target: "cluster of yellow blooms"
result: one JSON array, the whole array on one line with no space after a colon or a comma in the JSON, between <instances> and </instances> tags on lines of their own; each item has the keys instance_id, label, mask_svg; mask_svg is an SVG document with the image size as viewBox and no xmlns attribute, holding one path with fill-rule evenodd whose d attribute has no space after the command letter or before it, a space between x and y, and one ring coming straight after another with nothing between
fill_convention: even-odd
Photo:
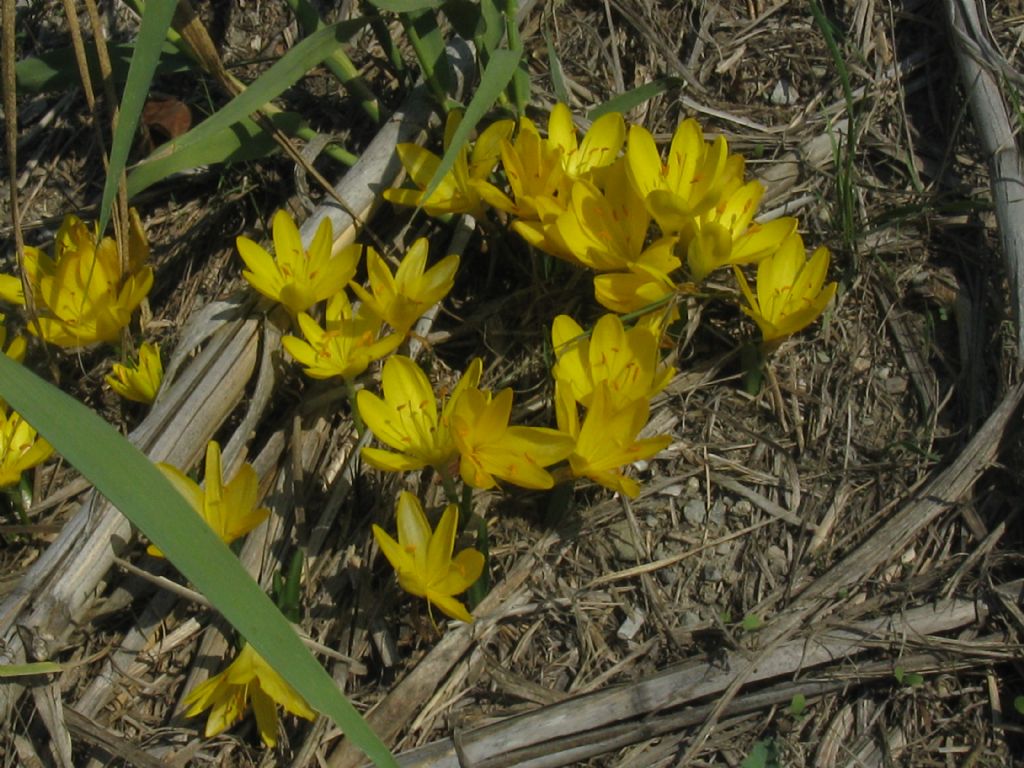
<instances>
[{"instance_id":1,"label":"cluster of yellow blooms","mask_svg":"<svg viewBox=\"0 0 1024 768\"><path fill-rule=\"evenodd\" d=\"M98 233L75 215L66 216L55 238L51 256L31 245L24 248L23 273L35 313L27 322L28 331L46 342L64 348L77 348L102 342L115 342L152 286L154 274L147 264L149 248L138 214L132 209L129 224L129 252L124 265L113 238L98 239ZM52 449L17 413L7 413L7 405L0 403L0 488L16 485L24 471L38 465L52 454ZM152 402L161 383L162 371L158 347L143 343L138 367L115 364L107 380L113 389L125 398L146 403ZM27 305L22 279L16 275L0 274L0 301L17 306ZM26 354L26 340L17 335L4 352L20 363ZM5 315L0 314L0 348L6 343Z\"/></svg>"},{"instance_id":2,"label":"cluster of yellow blooms","mask_svg":"<svg viewBox=\"0 0 1024 768\"><path fill-rule=\"evenodd\" d=\"M248 237L237 238L245 278L256 291L285 308L298 332L284 337L281 344L312 379L344 379L355 394L352 406L383 447L363 447L365 463L382 470L403 472L433 468L454 503L456 476L469 488L488 489L502 483L540 490L582 477L632 498L641 488L625 469L666 449L668 435L643 437L653 399L676 374L661 358L662 338L673 311L651 312L681 294L693 294L716 271L734 273L743 310L757 325L767 348L816 320L835 293L836 283L824 284L830 255L820 247L808 259L793 217L758 224L755 217L764 190L757 181L744 181L744 158L729 152L724 137L708 142L694 119L680 124L663 161L651 133L614 113L598 118L580 140L566 106L554 106L544 136L530 119L496 121L458 154L454 166L428 198L424 193L441 160L418 145L399 145L398 153L417 189L389 189L384 198L438 215L464 212L480 219L493 210L532 247L594 272L595 297L609 311L588 331L566 314L555 318L552 328L555 427L511 425L513 391L482 389L483 361L472 359L453 390L439 400L427 374L414 360L397 352L423 314L449 294L460 262L451 254L428 268L428 242L415 241L394 271L376 250L357 244L335 249L330 220L323 220L307 249L291 216L281 210L273 217L273 255ZM70 215L56 236L52 257L27 247L23 271L36 311L28 330L50 343L69 348L116 341L154 281L139 217L132 211L129 254L122 260L114 243ZM458 504L446 506L433 529L419 499L404 491L396 503L397 541L382 526L372 526L380 550L395 569L401 587L456 620L472 622L472 613L456 597L476 583L486 567L486 556L472 547L454 553L460 528ZM263 742L276 745L279 732L276 704L310 720L314 711L249 645L243 645L232 664L186 696L189 716L210 710L205 733L210 737L232 726L252 705ZM258 479L252 467L244 464L227 482L222 472L220 446L208 443L203 488L173 466L159 465L169 480L227 544L258 526L270 512L259 505ZM29 425L4 407L0 412L0 487L17 483L22 471L44 460L52 450ZM158 347L144 342L136 365L115 364L107 383L126 399L152 403L164 377ZM20 279L0 274L0 300L25 305ZM380 394L353 386L358 376L382 359ZM25 353L25 339L17 338L5 352L18 360ZM453 112L445 128L446 148L462 118ZM648 312L646 318L627 328L618 314ZM368 285L354 281L363 253ZM500 163L507 191L489 180ZM742 270L757 267L753 290ZM0 348L7 340L0 316Z\"/></svg>"},{"instance_id":3,"label":"cluster of yellow blooms","mask_svg":"<svg viewBox=\"0 0 1024 768\"><path fill-rule=\"evenodd\" d=\"M374 361L383 360L380 394L359 388L353 407L383 447L366 446L361 453L368 465L387 471L434 469L452 498L456 475L470 488L490 489L500 482L543 490L573 478L585 478L628 496L638 495L640 485L623 470L667 448L669 436L639 437L648 421L651 400L676 373L660 356L665 314L626 328L617 313L602 316L589 333L569 316L557 316L552 327L555 428L510 425L514 393L480 388L484 362L473 359L452 391L439 400L427 374L412 358L396 353L417 320L452 289L459 257L449 256L427 269L427 240L416 240L394 273L374 249L353 244L334 253L330 223L324 220L307 250L291 217L279 211L273 225L274 255L244 237L237 240L247 279L257 291L287 308L302 335L285 336L283 346L311 378L355 380ZM695 120L680 125L664 163L649 132L635 125L627 129L620 114L605 115L579 141L567 107L555 105L544 138L529 119L495 121L458 154L454 166L428 198L423 194L441 159L417 145L399 145L398 155L418 189L393 189L383 195L394 203L418 206L435 215L464 212L478 218L495 208L530 245L594 272L596 300L615 313L641 312L695 287L721 268L732 268L745 302L741 309L757 323L767 347L814 321L832 298L836 284L824 285L829 253L821 247L808 260L792 217L761 224L753 220L764 189L755 181L743 183L744 158L728 153L725 139L707 142ZM459 527L459 506L450 502L433 529L418 498L402 491L396 505L397 540L382 527L372 526L378 545L397 573L400 587L457 620L472 622L472 613L455 597L471 587L486 568L485 555L470 547L455 553ZM306 706L247 645L230 667L188 695L190 716L212 707L206 734L219 733L243 715L251 698L264 741L273 744L278 730L272 701L303 717L311 714ZM225 519L192 487L183 489L226 540L233 538ZM488 181L500 161L511 196ZM369 288L352 281L365 251ZM247 499L237 512L255 525L255 498ZM757 264L756 291L751 289L740 267ZM445 128L446 148L461 118L453 112ZM309 312L324 300L324 326ZM347 286L359 301L355 307L344 290Z\"/></svg>"},{"instance_id":4,"label":"cluster of yellow blooms","mask_svg":"<svg viewBox=\"0 0 1024 768\"><path fill-rule=\"evenodd\" d=\"M528 118L521 118L514 140L512 121L498 121L485 129L472 149L464 147L453 170L427 198L423 193L440 159L416 145L401 145L400 156L418 190L393 190L383 195L392 202L421 206L429 213L469 213L480 217L485 202L510 220L510 226L529 244L549 254L594 271L595 297L603 306L617 313L640 312L681 292L688 293L718 270L732 268L744 299L742 310L758 324L765 345L771 346L815 321L835 294L836 283L824 285L830 254L821 246L808 258L794 218L785 217L761 224L754 220L764 189L758 181L744 181L745 161L740 154L730 154L724 137L708 142L696 120L687 119L678 126L664 161L651 134L639 125L626 126L621 113L608 113L596 120L580 141L567 107L557 103L551 111L545 138ZM487 180L499 160L511 196ZM757 265L756 290L751 289L740 267Z\"/></svg>"}]
</instances>

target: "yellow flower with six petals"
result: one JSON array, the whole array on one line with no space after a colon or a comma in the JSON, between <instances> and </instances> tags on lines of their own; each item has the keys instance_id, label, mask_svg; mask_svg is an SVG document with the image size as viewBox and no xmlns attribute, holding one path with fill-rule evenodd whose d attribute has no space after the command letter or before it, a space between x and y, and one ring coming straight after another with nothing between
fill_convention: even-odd
<instances>
[{"instance_id":1,"label":"yellow flower with six petals","mask_svg":"<svg viewBox=\"0 0 1024 768\"><path fill-rule=\"evenodd\" d=\"M223 479L220 448L218 442L210 441L206 447L204 487L200 486L177 468L165 463L157 463L157 467L226 545L251 531L270 514L267 508L258 506L258 477L252 465L244 464L226 484ZM161 551L151 544L147 550L150 555L162 557Z\"/></svg>"},{"instance_id":2,"label":"yellow flower with six petals","mask_svg":"<svg viewBox=\"0 0 1024 768\"><path fill-rule=\"evenodd\" d=\"M388 189L383 192L384 199L396 204L421 207L431 216L467 213L479 219L483 214L483 202L478 191L477 182L484 180L490 175L500 155L501 141L508 138L514 129L514 120L499 120L485 128L474 143L471 152L466 145L460 149L452 168L442 179L427 200L424 193L441 163L441 157L416 144L402 143L396 147L401 162L418 189ZM446 120L444 144L445 151L449 147L454 133L463 118L461 112L453 109Z\"/></svg>"},{"instance_id":3,"label":"yellow flower with six petals","mask_svg":"<svg viewBox=\"0 0 1024 768\"><path fill-rule=\"evenodd\" d=\"M589 337L571 317L564 315L556 317L552 327L552 339L557 361L552 370L555 380L566 388L576 402L590 409L595 390L602 383L607 384L611 408L619 408L627 403L647 399L665 387L675 373L672 367L661 365L657 338L646 328L637 326L626 331L618 315L606 314L599 319Z\"/></svg>"},{"instance_id":4,"label":"yellow flower with six petals","mask_svg":"<svg viewBox=\"0 0 1024 768\"><path fill-rule=\"evenodd\" d=\"M557 430L539 427L509 426L513 396L510 388L496 394L469 386L455 402L451 415L452 432L460 454L460 474L466 484L479 489L494 488L497 478L529 489L549 489L555 484L551 474L543 469L568 457L573 448L573 440Z\"/></svg>"},{"instance_id":5,"label":"yellow flower with six petals","mask_svg":"<svg viewBox=\"0 0 1024 768\"><path fill-rule=\"evenodd\" d=\"M222 733L243 717L251 704L256 717L258 730L263 743L270 748L276 746L279 737L278 704L294 715L310 720L315 719L316 714L305 701L247 642L242 647L234 661L222 672L199 685L184 698L183 705L187 707L187 716L193 717L210 708L204 735L209 738Z\"/></svg>"},{"instance_id":6,"label":"yellow flower with six petals","mask_svg":"<svg viewBox=\"0 0 1024 768\"><path fill-rule=\"evenodd\" d=\"M446 507L436 528L432 531L419 500L409 492L403 491L399 497L396 508L398 542L378 525L373 525L374 536L383 553L397 573L399 583L406 592L426 599L450 617L468 623L473 621L472 615L454 596L467 590L481 575L485 562L483 554L474 549L463 549L453 559L458 520L457 505L451 504Z\"/></svg>"},{"instance_id":7,"label":"yellow flower with six petals","mask_svg":"<svg viewBox=\"0 0 1024 768\"><path fill-rule=\"evenodd\" d=\"M617 406L608 381L601 381L594 390L590 405L581 426L571 387L562 382L556 382L556 413L559 429L575 439L575 449L569 457L570 466L575 477L587 477L603 486L631 497L637 496L640 489L637 481L624 475L623 469L634 462L650 458L668 446L672 438L667 435L641 439L637 437L647 423L649 412L649 401L645 398L624 402Z\"/></svg>"},{"instance_id":8,"label":"yellow flower with six petals","mask_svg":"<svg viewBox=\"0 0 1024 768\"><path fill-rule=\"evenodd\" d=\"M432 306L443 299L451 290L459 263L458 255L452 254L442 259L430 269L425 269L429 245L426 238L419 238L412 244L393 276L385 260L373 248L367 248L367 267L370 291L355 283L351 283L352 290L362 302L364 308L404 336L418 319Z\"/></svg>"},{"instance_id":9,"label":"yellow flower with six petals","mask_svg":"<svg viewBox=\"0 0 1024 768\"><path fill-rule=\"evenodd\" d=\"M121 330L129 324L132 314L148 293L153 283L153 271L143 264L148 257L149 249L138 214L133 209L130 214L129 249L126 272L122 271L121 257L113 238L104 238L96 245L97 233L73 214L65 218L54 242L52 258L31 245L25 247L24 268L38 314L37 321L28 324L29 331L58 346L71 348L116 340ZM24 295L12 285L4 293L5 297L24 304Z\"/></svg>"},{"instance_id":10,"label":"yellow flower with six petals","mask_svg":"<svg viewBox=\"0 0 1024 768\"><path fill-rule=\"evenodd\" d=\"M113 363L112 373L104 378L112 389L125 399L146 404L153 402L162 383L163 369L158 345L143 343L139 350L139 359L136 365Z\"/></svg>"},{"instance_id":11,"label":"yellow flower with six petals","mask_svg":"<svg viewBox=\"0 0 1024 768\"><path fill-rule=\"evenodd\" d=\"M743 311L755 321L761 330L763 341L770 346L814 323L836 293L837 283L824 284L830 259L829 250L823 246L816 249L810 259L806 257L803 241L799 234L794 233L781 244L777 251L757 264L756 296L738 267L733 268L748 306L742 306Z\"/></svg>"},{"instance_id":12,"label":"yellow flower with six petals","mask_svg":"<svg viewBox=\"0 0 1024 768\"><path fill-rule=\"evenodd\" d=\"M478 358L471 363L439 413L433 390L427 376L412 359L395 354L385 361L381 375L383 399L364 389L357 392L357 404L361 417L377 438L398 453L371 447L362 448L362 457L372 466L387 471L411 471L431 466L443 472L459 454L450 428L452 408L465 389L478 386L482 371L482 361Z\"/></svg>"},{"instance_id":13,"label":"yellow flower with six petals","mask_svg":"<svg viewBox=\"0 0 1024 768\"><path fill-rule=\"evenodd\" d=\"M326 328L321 327L313 318L303 312L298 314L298 323L306 341L294 336L287 336L282 339L283 346L296 361L305 366L304 372L312 378L324 379L336 376L351 380L366 370L370 363L393 352L403 340L402 334L392 333L379 338L382 321L362 308L354 314L351 305L344 293L338 293L331 298L326 309Z\"/></svg>"},{"instance_id":14,"label":"yellow flower with six petals","mask_svg":"<svg viewBox=\"0 0 1024 768\"><path fill-rule=\"evenodd\" d=\"M756 263L778 248L780 244L796 230L797 220L791 217L781 217L763 225L752 221L765 188L758 181L750 181L724 197L719 204L695 218L691 226L686 228L681 240L687 241L686 254L691 279L698 284L715 270L728 266Z\"/></svg>"},{"instance_id":15,"label":"yellow flower with six petals","mask_svg":"<svg viewBox=\"0 0 1024 768\"><path fill-rule=\"evenodd\" d=\"M355 274L361 251L360 245L353 244L345 247L336 254L332 253L333 239L332 226L329 217L322 220L308 249L304 247L296 223L288 212L279 209L273 220L274 257L248 237L237 237L236 244L240 255L248 269L243 271L243 277L261 294L282 304L294 315L340 292Z\"/></svg>"},{"instance_id":16,"label":"yellow flower with six petals","mask_svg":"<svg viewBox=\"0 0 1024 768\"><path fill-rule=\"evenodd\" d=\"M626 156L628 173L634 187L665 235L679 233L696 216L717 205L723 192L743 176L744 162L741 155L729 155L725 139L721 136L711 143L705 142L700 124L692 118L684 121L678 126L670 146L667 158L663 164L653 136L642 126L630 125Z\"/></svg>"},{"instance_id":17,"label":"yellow flower with six petals","mask_svg":"<svg viewBox=\"0 0 1024 768\"><path fill-rule=\"evenodd\" d=\"M36 430L16 412L4 413L0 412L0 489L18 484L23 472L43 462L53 453L53 449L47 441L37 435Z\"/></svg>"}]
</instances>

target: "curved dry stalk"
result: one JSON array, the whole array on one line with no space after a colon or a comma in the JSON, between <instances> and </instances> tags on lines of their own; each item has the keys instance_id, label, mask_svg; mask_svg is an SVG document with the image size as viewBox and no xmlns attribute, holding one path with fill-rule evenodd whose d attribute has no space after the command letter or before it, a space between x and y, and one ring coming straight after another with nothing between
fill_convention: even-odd
<instances>
[{"instance_id":1,"label":"curved dry stalk","mask_svg":"<svg viewBox=\"0 0 1024 768\"><path fill-rule=\"evenodd\" d=\"M990 180L1000 236L1010 287L1014 318L1017 326L1017 343L1018 359L1024 359L1024 166L998 82L988 67L992 62L976 52L987 43L979 31L982 27L975 3L964 0L946 0L944 4L947 21L951 30L958 63L984 154L988 158Z\"/></svg>"}]
</instances>

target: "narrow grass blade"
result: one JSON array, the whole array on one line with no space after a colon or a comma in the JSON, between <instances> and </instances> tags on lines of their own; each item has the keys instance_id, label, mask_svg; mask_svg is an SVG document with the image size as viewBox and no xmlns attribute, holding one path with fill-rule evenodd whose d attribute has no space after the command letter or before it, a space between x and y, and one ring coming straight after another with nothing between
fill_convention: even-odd
<instances>
[{"instance_id":1,"label":"narrow grass blade","mask_svg":"<svg viewBox=\"0 0 1024 768\"><path fill-rule=\"evenodd\" d=\"M201 143L189 145L173 153L142 164L128 176L128 192L129 198L176 173L203 166L252 160L269 155L278 149L278 145L270 134L253 120L247 118L221 129ZM267 117L271 124L290 135L294 135L302 124L302 115L290 112L282 112Z\"/></svg>"},{"instance_id":2,"label":"narrow grass blade","mask_svg":"<svg viewBox=\"0 0 1024 768\"><path fill-rule=\"evenodd\" d=\"M151 461L94 412L6 356L0 354L0 395L15 409L166 555L174 564L268 662L317 710L327 715L379 766L396 766L392 756L343 695L331 677L311 655L292 626L242 566L235 555L202 520Z\"/></svg>"},{"instance_id":3,"label":"narrow grass blade","mask_svg":"<svg viewBox=\"0 0 1024 768\"><path fill-rule=\"evenodd\" d=\"M111 213L111 208L118 185L125 167L138 123L173 15L177 5L176 0L151 0L143 15L121 102L118 122L113 135L109 165L103 191L97 230L102 236Z\"/></svg>"},{"instance_id":4,"label":"narrow grass blade","mask_svg":"<svg viewBox=\"0 0 1024 768\"><path fill-rule=\"evenodd\" d=\"M148 158L135 167L128 178L129 196L135 195L162 177L152 171L152 164L165 161L168 156L202 145L226 129L230 129L279 95L365 25L365 19L354 19L327 26L297 44L277 62L241 93L219 110L187 133L163 145Z\"/></svg>"},{"instance_id":5,"label":"narrow grass blade","mask_svg":"<svg viewBox=\"0 0 1024 768\"><path fill-rule=\"evenodd\" d=\"M439 8L447 0L369 0L370 4L381 10L397 13L413 13L419 11Z\"/></svg>"},{"instance_id":6,"label":"narrow grass blade","mask_svg":"<svg viewBox=\"0 0 1024 768\"><path fill-rule=\"evenodd\" d=\"M452 137L451 141L430 183L424 192L422 199L428 199L440 182L453 166L458 153L466 143L478 123L497 101L517 70L521 56L521 51L499 50L493 53L475 94L467 106L462 120Z\"/></svg>"},{"instance_id":7,"label":"narrow grass blade","mask_svg":"<svg viewBox=\"0 0 1024 768\"><path fill-rule=\"evenodd\" d=\"M548 54L549 70L552 87L557 100L567 105L569 104L569 94L567 85L564 76L564 70L555 45L546 26L545 26L543 30L543 35Z\"/></svg>"},{"instance_id":8,"label":"narrow grass blade","mask_svg":"<svg viewBox=\"0 0 1024 768\"><path fill-rule=\"evenodd\" d=\"M445 40L438 25L436 14L431 10L421 10L401 14L402 25L409 42L412 46L420 65L423 78L428 85L434 97L440 105L445 105L452 80L451 67L447 57Z\"/></svg>"},{"instance_id":9,"label":"narrow grass blade","mask_svg":"<svg viewBox=\"0 0 1024 768\"><path fill-rule=\"evenodd\" d=\"M0 679L16 677L43 675L57 673L63 671L64 667L60 663L46 661L21 664L6 664L0 665Z\"/></svg>"},{"instance_id":10,"label":"narrow grass blade","mask_svg":"<svg viewBox=\"0 0 1024 768\"><path fill-rule=\"evenodd\" d=\"M67 91L77 85L77 69L73 49L65 47L46 51L39 55L23 59L16 64L16 80L19 91L35 93ZM119 87L126 81L132 55L135 49L135 44L110 44L108 47L114 78ZM179 54L172 44L165 42L162 47L160 60L156 69L156 74L175 74L187 71L191 68L191 61ZM86 55L92 76L98 82L101 76L95 50L95 43L86 42Z\"/></svg>"},{"instance_id":11,"label":"narrow grass blade","mask_svg":"<svg viewBox=\"0 0 1024 768\"><path fill-rule=\"evenodd\" d=\"M616 96L591 110L586 117L591 120L595 120L607 113L614 112L626 112L660 94L684 84L683 78L674 77L666 77L655 80Z\"/></svg>"},{"instance_id":12,"label":"narrow grass blade","mask_svg":"<svg viewBox=\"0 0 1024 768\"><path fill-rule=\"evenodd\" d=\"M380 113L378 99L343 50L338 48L325 58L324 64L353 96L359 99L361 106L374 123L380 123ZM292 10L306 35L312 34L325 26L316 9L308 0L287 0L289 6Z\"/></svg>"}]
</instances>

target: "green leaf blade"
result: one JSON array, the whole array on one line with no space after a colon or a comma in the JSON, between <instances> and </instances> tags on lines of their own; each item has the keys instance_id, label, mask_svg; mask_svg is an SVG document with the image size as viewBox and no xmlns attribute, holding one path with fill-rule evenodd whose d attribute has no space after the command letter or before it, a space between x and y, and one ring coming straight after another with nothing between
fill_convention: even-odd
<instances>
[{"instance_id":1,"label":"green leaf blade","mask_svg":"<svg viewBox=\"0 0 1024 768\"><path fill-rule=\"evenodd\" d=\"M335 682L304 646L292 626L249 575L232 552L201 519L151 461L95 413L6 356L0 354L0 395L95 486L105 497L136 525L284 678L317 710L329 716L377 765L396 766L394 758L339 690Z\"/></svg>"}]
</instances>

